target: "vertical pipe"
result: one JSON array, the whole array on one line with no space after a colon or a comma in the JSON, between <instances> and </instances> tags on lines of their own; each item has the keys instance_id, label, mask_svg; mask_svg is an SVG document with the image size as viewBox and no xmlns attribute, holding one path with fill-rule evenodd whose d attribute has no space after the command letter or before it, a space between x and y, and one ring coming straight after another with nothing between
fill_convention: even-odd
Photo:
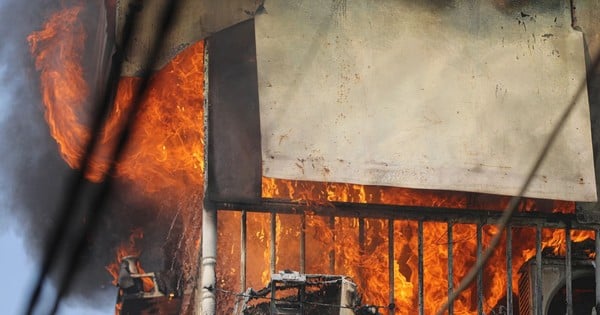
<instances>
[{"instance_id":1,"label":"vertical pipe","mask_svg":"<svg viewBox=\"0 0 600 315\"><path fill-rule=\"evenodd\" d=\"M477 315L484 315L483 304L483 276L482 271L479 271L477 275ZM479 222L476 227L477 228L476 235L476 240L477 244L476 251L477 260L479 260L482 254L483 247L482 242L482 224L483 223Z\"/></svg>"},{"instance_id":2,"label":"vertical pipe","mask_svg":"<svg viewBox=\"0 0 600 315\"><path fill-rule=\"evenodd\" d=\"M274 274L276 269L276 234L276 215L275 211L271 211L270 224L270 270L271 274Z\"/></svg>"},{"instance_id":3,"label":"vertical pipe","mask_svg":"<svg viewBox=\"0 0 600 315\"><path fill-rule=\"evenodd\" d=\"M565 265L566 283L566 315L573 315L573 310L572 289L572 260L571 253L572 255L571 240L571 230L570 226L565 227L566 245Z\"/></svg>"},{"instance_id":4,"label":"vertical pipe","mask_svg":"<svg viewBox=\"0 0 600 315\"><path fill-rule=\"evenodd\" d=\"M202 217L201 256L199 270L199 276L197 279L197 286L198 290L195 290L195 314L212 315L216 315L216 296L215 292L216 278L217 236L217 209L205 201L202 210ZM204 82L204 101L203 105L204 111L204 121L205 129L208 130L210 122L209 118L210 114L210 110L208 93L209 89L209 50L207 46L204 55L204 78L208 78ZM210 165L208 162L209 151L208 131L205 135L204 160L205 165L204 178L204 193L208 188L208 169Z\"/></svg>"},{"instance_id":5,"label":"vertical pipe","mask_svg":"<svg viewBox=\"0 0 600 315\"><path fill-rule=\"evenodd\" d=\"M542 228L541 224L536 224L536 265L535 288L535 295L536 315L543 315L543 303L542 284L541 280L542 276L542 249L541 245L542 237Z\"/></svg>"},{"instance_id":6,"label":"vertical pipe","mask_svg":"<svg viewBox=\"0 0 600 315\"><path fill-rule=\"evenodd\" d=\"M335 225L335 217L331 215L329 222L329 227L333 234L332 246L330 251L329 254L329 270L330 274L335 274L335 244L336 240Z\"/></svg>"},{"instance_id":7,"label":"vertical pipe","mask_svg":"<svg viewBox=\"0 0 600 315\"><path fill-rule=\"evenodd\" d=\"M424 269L423 262L424 256L423 251L424 253L423 229L423 221L419 219L418 224L418 303L419 315L424 315Z\"/></svg>"},{"instance_id":8,"label":"vertical pipe","mask_svg":"<svg viewBox=\"0 0 600 315\"><path fill-rule=\"evenodd\" d=\"M453 235L453 224L450 220L447 223L447 238L448 244L447 242L448 262L448 296L451 296L453 292ZM454 303L450 303L448 307L448 315L454 315L453 309Z\"/></svg>"},{"instance_id":9,"label":"vertical pipe","mask_svg":"<svg viewBox=\"0 0 600 315\"><path fill-rule=\"evenodd\" d=\"M394 220L389 218L388 223L388 265L389 287L389 304L390 308L389 313L391 315L395 314L395 310L394 297L395 293L394 288L394 280L395 275L394 270L394 263L395 259L394 250Z\"/></svg>"},{"instance_id":10,"label":"vertical pipe","mask_svg":"<svg viewBox=\"0 0 600 315\"><path fill-rule=\"evenodd\" d=\"M596 314L600 314L600 228L596 228L595 233L595 254L596 252L595 261L595 284L596 304Z\"/></svg>"},{"instance_id":11,"label":"vertical pipe","mask_svg":"<svg viewBox=\"0 0 600 315\"><path fill-rule=\"evenodd\" d=\"M217 250L217 211L216 209L205 204L202 211L202 255L201 262L200 293L201 297L200 302L201 315L212 315L216 314L216 295L215 291L216 285L216 271L215 273Z\"/></svg>"},{"instance_id":12,"label":"vertical pipe","mask_svg":"<svg viewBox=\"0 0 600 315\"><path fill-rule=\"evenodd\" d=\"M507 297L507 315L513 315L513 282L512 275L513 277L512 270L512 228L509 222L506 227L506 255L507 289L506 293Z\"/></svg>"},{"instance_id":13,"label":"vertical pipe","mask_svg":"<svg viewBox=\"0 0 600 315\"><path fill-rule=\"evenodd\" d=\"M305 268L306 254L305 256L306 238L305 230L306 228L306 215L302 213L301 217L300 238L300 272L304 274L305 272L306 274Z\"/></svg>"},{"instance_id":14,"label":"vertical pipe","mask_svg":"<svg viewBox=\"0 0 600 315\"><path fill-rule=\"evenodd\" d=\"M240 292L245 292L246 288L246 273L247 251L247 210L242 210L241 218L240 222L241 226L240 251Z\"/></svg>"}]
</instances>

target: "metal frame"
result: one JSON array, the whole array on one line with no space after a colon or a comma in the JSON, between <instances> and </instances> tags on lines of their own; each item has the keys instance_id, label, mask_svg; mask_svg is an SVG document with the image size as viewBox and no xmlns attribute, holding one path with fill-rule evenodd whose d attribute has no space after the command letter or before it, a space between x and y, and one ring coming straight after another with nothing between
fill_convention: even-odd
<instances>
[{"instance_id":1,"label":"metal frame","mask_svg":"<svg viewBox=\"0 0 600 315\"><path fill-rule=\"evenodd\" d=\"M359 217L359 246L363 246L360 240L364 240L364 218L387 219L388 229L388 253L391 258L394 254L394 221L399 220L417 221L418 246L418 314L424 314L424 280L423 274L424 222L446 222L448 243L448 295L454 290L453 280L453 226L458 223L474 224L477 230L477 256L481 255L483 249L482 230L484 225L492 224L503 213L499 211L491 211L472 209L459 209L403 206L336 202L324 205L306 204L283 200L263 199L261 205L255 205L236 203L218 203L213 205L216 209L227 210L241 210L242 239L241 274L245 278L246 223L247 212L267 212L271 214L271 234L276 235L276 214L294 214L302 216L301 239L299 247L301 269L305 269L305 213L330 217L330 227L335 223L335 217ZM536 270L534 299L538 315L543 313L541 307L543 299L541 291L542 263L542 228L564 229L567 241L565 263L567 301L566 314L573 314L572 263L571 233L572 229L595 230L597 237L600 233L600 228L594 224L577 222L577 214L568 214L533 212L518 212L514 217L507 229L506 240L507 296L506 302L507 314L513 314L512 249L512 229L522 227L534 227L536 231L536 254L535 258ZM389 284L389 314L395 314L394 296L394 263L390 259L388 264ZM483 275L479 273L476 284L477 288L477 313L483 314L484 295L483 290ZM277 245L275 237L270 237L270 269L274 274ZM330 266L335 266L335 253L330 253ZM600 305L600 290L596 290L596 304ZM600 240L596 239L596 252L600 251ZM596 256L595 263L600 265L600 256ZM242 290L245 290L245 280L241 279ZM600 279L600 271L596 269L596 278ZM448 314L453 314L453 307L450 306Z\"/></svg>"}]
</instances>

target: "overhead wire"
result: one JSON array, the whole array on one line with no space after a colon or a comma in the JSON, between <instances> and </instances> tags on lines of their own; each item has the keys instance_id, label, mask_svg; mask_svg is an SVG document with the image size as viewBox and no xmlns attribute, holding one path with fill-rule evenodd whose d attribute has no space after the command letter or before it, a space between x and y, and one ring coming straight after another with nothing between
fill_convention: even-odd
<instances>
[{"instance_id":1,"label":"overhead wire","mask_svg":"<svg viewBox=\"0 0 600 315\"><path fill-rule=\"evenodd\" d=\"M537 173L563 127L584 93L587 87L587 76L582 79L575 92L570 102L560 115L538 155L525 180L521 186L517 194L511 198L502 215L495 224L497 232L491 240L490 243L482 255L478 257L475 264L463 278L457 287L448 298L444 305L436 312L436 315L443 315L449 307L469 286L475 279L478 273L481 272L486 263L490 258L497 247L507 226L523 197ZM600 63L600 55L597 55L585 73L594 73L598 71L598 67Z\"/></svg>"},{"instance_id":2,"label":"overhead wire","mask_svg":"<svg viewBox=\"0 0 600 315\"><path fill-rule=\"evenodd\" d=\"M57 253L67 237L68 227L75 225L73 221L77 210L76 206L83 193L85 182L85 175L91 167L92 156L100 138L100 133L103 127L105 119L110 110L116 91L120 70L124 60L123 50L116 51L112 57L111 67L107 78L106 87L101 96L97 96L94 109L90 140L87 144L80 162L81 168L70 179L65 190L64 197L58 208L58 216L54 230L50 233L41 265L34 284L25 313L32 315L39 300L45 282L58 260ZM134 6L130 6L123 28L121 48L129 48L132 32L135 21L135 14L138 8Z\"/></svg>"},{"instance_id":3,"label":"overhead wire","mask_svg":"<svg viewBox=\"0 0 600 315\"><path fill-rule=\"evenodd\" d=\"M58 260L56 254L67 235L67 231L64 227L69 226L74 217L75 207L81 195L85 180L85 176L90 166L90 161L99 138L99 132L110 108L110 103L114 98L120 70L123 60L122 52L117 51L113 57L112 67L107 81L108 87L101 99L92 127L92 135L81 160L81 169L70 183L67 190L66 197L61 206L55 232L51 235L35 285L30 297L26 314L33 314L40 297L45 281ZM74 269L81 257L85 244L86 238L92 234L103 207L111 186L111 177L114 173L116 164L120 160L133 125L135 116L148 86L150 72L146 69L151 69L157 58L164 36L172 21L177 1L170 1L169 8L166 13L159 29L159 34L147 63L141 82L133 101L133 105L110 164L110 168L99 192L94 199L93 208L89 210L90 217L86 221L84 228L76 239L76 246L69 256L66 272L59 283L59 289L50 314L54 314L57 310L60 300L66 294L75 272L67 272ZM584 77L569 106L564 110L540 152L525 181L516 196L512 197L496 225L498 231L491 241L489 246L461 281L457 289L453 291L437 314L442 315L454 301L466 290L489 259L498 245L507 224L512 217L525 192L528 188L569 116L586 88L586 81ZM122 48L129 47L131 40L131 35L135 19L135 8L131 8L126 20L123 35ZM600 62L600 58L596 57L588 71L596 72Z\"/></svg>"},{"instance_id":4,"label":"overhead wire","mask_svg":"<svg viewBox=\"0 0 600 315\"><path fill-rule=\"evenodd\" d=\"M159 54L167 32L171 27L179 1L169 1L160 21L157 34L145 62L139 85L133 97L131 108L127 116L110 161L109 168L99 190L92 199L93 200L83 227L73 238L75 245L71 252L67 251L66 270L59 279L57 293L52 304L49 314L55 314L58 309L61 300L65 295L69 288L86 245L86 240L93 235L104 208L106 200L112 186L112 181L118 161L120 161L127 145L129 136L135 124L135 118L140 106L146 95L151 73L158 60ZM125 53L132 43L131 39L137 15L140 8L138 4L130 5L124 26L121 49L115 53L107 83L108 87L104 94L93 124L93 133L81 163L82 167L67 190L66 199L60 213L56 231L51 237L42 266L29 301L26 314L32 314L38 304L44 283L52 269L58 261L57 253L67 236L66 226L68 226L76 210L75 206L81 196L86 172L90 166L91 157L97 144L104 119L113 101Z\"/></svg>"},{"instance_id":5,"label":"overhead wire","mask_svg":"<svg viewBox=\"0 0 600 315\"><path fill-rule=\"evenodd\" d=\"M179 2L178 0L173 0L168 2L159 20L158 27L158 31L144 64L139 87L135 91L131 104L131 108L127 116L125 125L121 131L113 157L110 160L110 166L105 180L101 185L101 189L96 195L92 204L93 206L87 219L85 228L76 240L76 245L67 261L67 265L66 270L72 271L64 274L63 279L59 283L58 293L54 302L51 314L55 314L58 308L60 301L68 291L76 272L75 267L79 265L84 250L86 245L86 240L92 236L97 226L97 222L100 218L112 186L112 179L115 174L117 164L122 158L129 141L129 137L135 126L137 114L144 100L147 96L148 88L152 71L157 64L166 35L168 31L172 26Z\"/></svg>"}]
</instances>

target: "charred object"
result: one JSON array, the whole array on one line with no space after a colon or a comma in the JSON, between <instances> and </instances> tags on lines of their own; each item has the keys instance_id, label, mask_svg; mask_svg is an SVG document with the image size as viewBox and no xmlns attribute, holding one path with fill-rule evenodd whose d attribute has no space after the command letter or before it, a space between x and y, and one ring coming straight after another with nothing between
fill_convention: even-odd
<instances>
[{"instance_id":1,"label":"charred object","mask_svg":"<svg viewBox=\"0 0 600 315\"><path fill-rule=\"evenodd\" d=\"M117 299L117 313L123 315L168 314L179 314L181 310L183 298L181 281L182 277L176 272L171 271L157 272L143 272L140 267L138 258L133 256L123 257L120 267L117 285L119 288Z\"/></svg>"},{"instance_id":2,"label":"charred object","mask_svg":"<svg viewBox=\"0 0 600 315\"><path fill-rule=\"evenodd\" d=\"M336 315L378 315L378 307L361 305L361 297L358 292L356 284L347 276L339 275L306 274L290 271L282 271L271 275L271 281L266 287L257 291L250 288L243 294L236 304L234 315L258 315L291 314L296 315L313 314Z\"/></svg>"}]
</instances>

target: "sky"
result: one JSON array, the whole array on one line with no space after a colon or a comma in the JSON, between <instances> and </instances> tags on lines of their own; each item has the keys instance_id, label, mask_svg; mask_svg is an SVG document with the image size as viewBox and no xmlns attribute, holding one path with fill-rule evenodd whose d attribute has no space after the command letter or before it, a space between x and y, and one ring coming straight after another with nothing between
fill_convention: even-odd
<instances>
[{"instance_id":1,"label":"sky","mask_svg":"<svg viewBox=\"0 0 600 315\"><path fill-rule=\"evenodd\" d=\"M39 267L38 262L33 260L27 253L24 240L25 236L18 232L19 222L14 219L6 216L2 216L0 226L0 248L3 253L3 257L0 261L0 270L3 270L3 281L0 287L0 302L3 307L1 313L6 315L15 314L23 314L23 308L28 301L32 283ZM113 300L107 297L106 306L100 308L84 304L80 304L76 301L66 301L62 304L58 314L66 315L85 314L93 315L110 314L114 314L114 304L110 303L116 299L116 289L115 287Z\"/></svg>"}]
</instances>

